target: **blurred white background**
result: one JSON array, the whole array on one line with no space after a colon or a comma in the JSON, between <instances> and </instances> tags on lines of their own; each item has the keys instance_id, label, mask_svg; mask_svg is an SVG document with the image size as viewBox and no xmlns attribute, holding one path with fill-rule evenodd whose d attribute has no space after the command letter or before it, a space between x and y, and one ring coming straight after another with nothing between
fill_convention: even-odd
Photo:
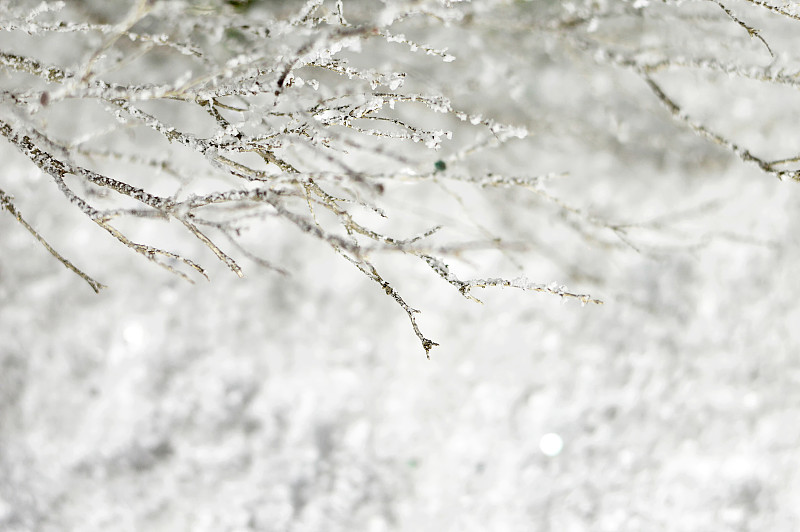
<instances>
[{"instance_id":1,"label":"blurred white background","mask_svg":"<svg viewBox=\"0 0 800 532\"><path fill-rule=\"evenodd\" d=\"M489 25L502 9L523 9L514 2L486 16L487 26L442 27L430 21L407 29L438 45L447 45L457 60L446 64L422 55L395 56L410 79L487 116L528 127L531 136L454 166L475 173L487 168L528 175L569 172L547 186L554 196L606 219L644 221L666 216L662 226L629 230L630 246L608 231L576 231L554 207L527 190L461 190L471 209L469 217L446 195L426 195L402 183L387 183L386 201L416 212L466 225L475 219L492 234L535 243L511 262L502 253L484 252L447 261L480 277L525 275L536 283L555 281L604 300L602 307L504 288L475 292L482 305L467 300L432 272L403 257L384 256L376 262L419 314L420 327L438 344L428 362L402 311L382 290L324 245L291 231L251 235L271 261L290 271L286 277L243 260L246 276L239 280L199 245L186 248L209 268L211 279L192 285L140 259L64 202L55 186L7 142L0 142L0 183L26 218L55 248L109 288L97 295L42 248L7 212L0 213L0 531L96 530L287 531L756 531L798 530L800 485L800 387L798 286L800 185L771 178L673 120L636 75L612 66L594 66L546 35L534 47L504 48L508 36ZM714 76L685 79L664 77L674 96L715 126L770 150L794 143L780 128L798 118L791 91L770 98L760 84L728 87ZM755 55L759 45L711 2L712 14ZM642 20L638 38L662 45L658 21L668 8ZM450 116L435 115L426 118L454 130L454 146L471 133ZM424 168L458 151L446 145L434 155L408 149ZM769 27L770 17L738 2L735 6ZM17 32L4 32L0 50L14 46ZM600 17L600 30L614 36L614 22ZM49 52L31 44L26 53L39 57ZM3 88L11 91L12 75L2 74ZM381 61L377 48L363 53Z\"/></svg>"}]
</instances>

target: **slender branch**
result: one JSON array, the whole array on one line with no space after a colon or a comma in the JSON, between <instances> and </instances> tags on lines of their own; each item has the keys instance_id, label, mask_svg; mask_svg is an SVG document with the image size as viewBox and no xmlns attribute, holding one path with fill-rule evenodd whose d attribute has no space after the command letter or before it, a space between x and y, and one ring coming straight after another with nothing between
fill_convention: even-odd
<instances>
[{"instance_id":1,"label":"slender branch","mask_svg":"<svg viewBox=\"0 0 800 532\"><path fill-rule=\"evenodd\" d=\"M97 293L106 286L97 281L78 268L70 261L64 257L53 248L33 227L29 225L16 208L12 202L12 197L7 194L0 188L0 205L7 211L29 232L35 237L38 242L44 246L47 251L62 263L67 268L76 274L89 284L92 289Z\"/></svg>"}]
</instances>

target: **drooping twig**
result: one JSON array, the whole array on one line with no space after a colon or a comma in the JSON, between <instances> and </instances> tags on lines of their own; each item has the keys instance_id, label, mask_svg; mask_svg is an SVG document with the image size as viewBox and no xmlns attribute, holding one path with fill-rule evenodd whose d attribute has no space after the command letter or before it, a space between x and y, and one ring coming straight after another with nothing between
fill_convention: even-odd
<instances>
[{"instance_id":1,"label":"drooping twig","mask_svg":"<svg viewBox=\"0 0 800 532\"><path fill-rule=\"evenodd\" d=\"M97 293L106 286L97 281L78 268L70 261L64 257L53 248L33 227L29 225L16 208L12 202L12 198L2 190L0 188L0 205L14 217L27 231L31 233L41 245L67 268L76 274L89 284L92 289Z\"/></svg>"}]
</instances>

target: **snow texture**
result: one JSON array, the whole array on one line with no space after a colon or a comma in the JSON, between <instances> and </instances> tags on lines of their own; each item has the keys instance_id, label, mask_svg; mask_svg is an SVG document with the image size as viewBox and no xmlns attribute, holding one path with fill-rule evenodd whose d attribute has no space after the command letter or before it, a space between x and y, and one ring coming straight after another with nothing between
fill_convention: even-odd
<instances>
[{"instance_id":1,"label":"snow texture","mask_svg":"<svg viewBox=\"0 0 800 532\"><path fill-rule=\"evenodd\" d=\"M0 2L0 531L609 531L790 531L800 529L800 369L799 200L796 128L800 115L796 9L777 1L365 1L180 0Z\"/></svg>"}]
</instances>

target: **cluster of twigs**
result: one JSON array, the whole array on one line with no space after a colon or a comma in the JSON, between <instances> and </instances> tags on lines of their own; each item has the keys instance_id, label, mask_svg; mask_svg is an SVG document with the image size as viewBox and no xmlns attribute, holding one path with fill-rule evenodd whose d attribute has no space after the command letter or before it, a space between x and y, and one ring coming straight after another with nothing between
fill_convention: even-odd
<instances>
[{"instance_id":1,"label":"cluster of twigs","mask_svg":"<svg viewBox=\"0 0 800 532\"><path fill-rule=\"evenodd\" d=\"M638 9L622 3L610 3L604 8L594 7L550 23L547 29L563 37L565 43L591 56L595 62L619 67L638 75L650 91L674 118L701 136L724 148L744 162L754 164L763 172L783 180L800 181L800 169L786 169L787 165L800 162L800 154L773 160L760 156L707 123L693 117L677 99L670 94L658 77L660 73L683 71L719 75L800 89L800 74L793 49L786 50L770 44L770 37L742 14L738 14L730 7L735 3L718 0L695 0L691 2L666 1L661 5L649 6L650 2L642 2ZM598 29L594 25L591 32L563 31L568 28L587 28L601 20L625 19L659 19L667 37L683 25L699 37L676 50L666 44L662 47L616 46L592 34ZM737 7L748 8L746 13L766 25L785 24L774 29L776 34L794 32L800 19L800 8L785 2L772 2L757 0L743 0ZM714 27L728 20L743 29L747 40L757 45L738 44L736 39ZM706 50L717 48L734 50L734 58L721 59ZM648 35L658 34L653 30ZM759 43L762 53L758 53Z\"/></svg>"},{"instance_id":2,"label":"cluster of twigs","mask_svg":"<svg viewBox=\"0 0 800 532\"><path fill-rule=\"evenodd\" d=\"M203 10L186 3L138 0L121 22L114 24L58 18L69 11L63 3L44 3L32 9L4 7L0 15L0 30L42 36L67 33L83 41L84 57L78 66L53 65L29 55L0 50L0 67L5 73L39 79L26 90L1 90L0 134L51 179L70 203L125 246L172 273L191 281L191 272L208 277L202 265L178 253L130 239L115 222L130 217L177 220L236 275L244 275L237 259L214 240L222 234L237 252L268 265L238 244L236 238L248 220L274 215L334 249L386 292L406 313L427 355L436 343L422 334L416 319L417 312L381 274L369 257L377 253L398 252L418 257L467 298L475 287L506 286L554 294L586 303L601 303L587 295L572 293L562 286L498 279L459 280L441 258L457 249L428 243L438 225L406 239L385 235L355 220L354 211L362 208L387 216L376 202L385 191L384 183L396 178L422 182L448 177L485 186L540 188L541 177L470 176L456 173L408 171L416 163L392 148L398 141L410 141L434 150L451 135L448 131L423 129L392 112L396 106L420 104L489 131L494 143L525 135L523 130L454 109L446 97L400 91L406 74L358 68L338 55L376 39L401 44L411 50L449 62L454 58L446 52L391 32L392 24L426 12L394 9L378 23L348 24L342 0L326 6L322 0L311 0L284 19L236 11L222 3ZM182 145L207 163L209 173L229 179L230 188L209 194L192 190L190 177L145 150L94 147L83 139L56 139L36 117L44 110L77 100L97 102L123 128L150 128L172 144ZM143 165L155 176L166 170L181 177L182 185L176 193L166 196L90 168L99 157ZM111 80L135 61L157 52L175 58L176 65L189 65L177 81L161 83L128 83ZM215 123L211 135L200 135L181 130L145 107L151 102L170 102L201 109ZM98 292L104 286L60 255L22 217L9 194L0 191L2 205L60 261ZM96 207L85 192L95 187L134 201L132 206ZM377 174L358 169L354 154L382 158L397 169ZM320 221L321 212L333 214L337 227ZM256 154L263 166L241 160L244 154ZM356 80L346 85L328 79L332 72L336 79Z\"/></svg>"},{"instance_id":3,"label":"cluster of twigs","mask_svg":"<svg viewBox=\"0 0 800 532\"><path fill-rule=\"evenodd\" d=\"M40 38L71 37L82 54L76 65L55 64L28 53L0 48L0 68L8 79L26 79L25 88L0 88L0 134L47 175L70 202L115 239L152 262L185 279L208 274L199 263L179 253L134 240L120 228L119 220L134 218L176 220L235 274L244 275L236 255L284 272L241 245L238 237L251 221L275 216L335 250L377 285L405 311L427 355L435 344L419 330L416 311L382 275L370 257L390 251L416 257L469 300L475 287L502 286L548 293L590 304L601 301L556 284L535 284L523 279L460 279L444 261L475 247L515 247L494 237L480 244L440 244L434 238L440 228L437 224L410 236L391 236L358 221L364 211L387 217L381 201L391 183L459 182L478 187L498 187L528 191L554 208L570 225L603 230L639 251L626 232L636 224L607 222L548 193L544 185L553 175L474 174L458 164L467 156L526 135L526 130L459 109L443 96L402 89L409 76L403 71L363 68L351 59L368 47L387 44L446 63L456 59L448 50L418 42L393 29L415 19L480 31L482 25L513 35L543 35L599 64L632 71L677 121L776 178L800 180L800 170L788 169L800 156L770 161L690 115L657 77L663 72L686 70L715 73L797 88L800 75L786 66L786 54L748 18L721 0L658 3L623 1L541 4L495 0L467 3L434 0L389 3L351 24L343 1L312 0L277 10L250 9L259 2L135 0L119 23L82 19L81 3L44 2L36 6L0 4L0 32ZM615 43L602 29L649 18L670 28L731 23L766 57L768 64L739 64L694 50L676 54L669 43L647 49L633 38ZM195 185L194 177L169 157L158 157L132 142L125 148L92 140L133 128L150 130L167 143L179 146L206 165L206 173L227 185L212 194ZM117 124L86 137L57 138L39 116L74 101L95 101ZM449 130L424 128L414 122L421 109L446 115L486 134L479 141L433 164L400 145L416 144L433 151L453 136ZM0 190L0 202L49 252L98 292L104 286L61 255L23 218L11 195ZM203 134L177 127L156 105L178 106L180 114L200 113L210 125ZM148 169L140 182L97 170L97 160L111 160ZM800 17L791 7L758 0L746 0L750 10L795 23ZM153 69L175 78L146 83L134 76L152 59L168 63ZM180 184L172 194L159 193L165 173L177 177ZM96 190L110 191L121 202L98 206Z\"/></svg>"}]
</instances>

